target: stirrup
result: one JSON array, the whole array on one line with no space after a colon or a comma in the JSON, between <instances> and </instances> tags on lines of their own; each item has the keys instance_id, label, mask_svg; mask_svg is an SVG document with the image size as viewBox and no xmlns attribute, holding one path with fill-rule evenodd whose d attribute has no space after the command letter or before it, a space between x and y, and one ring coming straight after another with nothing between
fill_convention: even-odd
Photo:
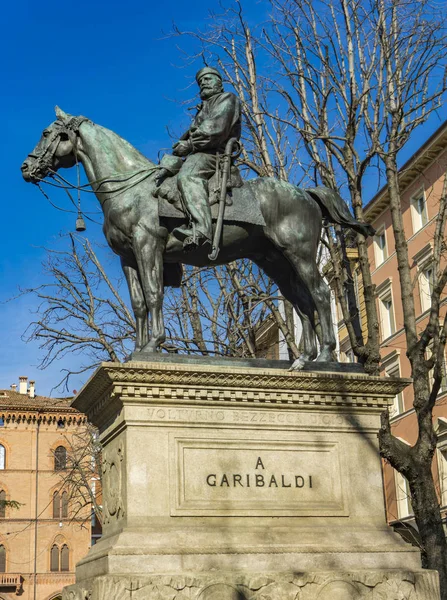
<instances>
[{"instance_id":1,"label":"stirrup","mask_svg":"<svg viewBox=\"0 0 447 600\"><path fill-rule=\"evenodd\" d=\"M185 252L189 252L193 251L206 244L210 244L210 240L205 237L206 236L200 235L193 235L185 238L183 242L183 248Z\"/></svg>"}]
</instances>

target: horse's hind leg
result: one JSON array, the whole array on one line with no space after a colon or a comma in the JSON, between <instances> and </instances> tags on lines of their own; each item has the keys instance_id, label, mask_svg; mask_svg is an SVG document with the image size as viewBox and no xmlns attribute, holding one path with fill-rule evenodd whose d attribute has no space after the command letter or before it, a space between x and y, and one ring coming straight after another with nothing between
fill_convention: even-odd
<instances>
[{"instance_id":1,"label":"horse's hind leg","mask_svg":"<svg viewBox=\"0 0 447 600\"><path fill-rule=\"evenodd\" d=\"M301 369L304 365L304 363L315 359L317 355L317 349L313 311L310 300L310 298L303 299L298 293L299 285L296 274L288 260L279 252L275 252L261 259L256 259L256 264L277 284L280 291L286 300L291 302L300 319L302 326L302 336L300 343L302 350L300 355L293 364L293 369Z\"/></svg>"},{"instance_id":2,"label":"horse's hind leg","mask_svg":"<svg viewBox=\"0 0 447 600\"><path fill-rule=\"evenodd\" d=\"M136 334L135 351L140 351L148 342L148 311L143 292L136 265L121 256L121 266L127 282L133 311L135 317L136 327Z\"/></svg>"},{"instance_id":3,"label":"horse's hind leg","mask_svg":"<svg viewBox=\"0 0 447 600\"><path fill-rule=\"evenodd\" d=\"M295 222L297 215L290 214L286 223L278 224L273 228L269 228L266 234L275 246L288 260L295 275L293 282L295 292L299 299L298 305L304 315L303 328L307 318L307 323L311 326L315 336L315 310L318 314L322 332L322 345L316 361L332 361L336 343L332 322L330 299L330 291L320 275L316 262L316 256L320 231L320 220L309 218L305 230L300 222ZM292 369L302 369L304 360L300 358L292 365Z\"/></svg>"},{"instance_id":4,"label":"horse's hind leg","mask_svg":"<svg viewBox=\"0 0 447 600\"><path fill-rule=\"evenodd\" d=\"M336 341L332 323L331 307L330 300L330 291L319 272L314 256L302 256L302 248L292 251L288 250L285 253L289 261L295 269L301 282L312 299L313 304L318 313L321 326L322 336L322 342L320 352L316 360L319 362L330 362L334 360L333 353L336 347Z\"/></svg>"}]
</instances>

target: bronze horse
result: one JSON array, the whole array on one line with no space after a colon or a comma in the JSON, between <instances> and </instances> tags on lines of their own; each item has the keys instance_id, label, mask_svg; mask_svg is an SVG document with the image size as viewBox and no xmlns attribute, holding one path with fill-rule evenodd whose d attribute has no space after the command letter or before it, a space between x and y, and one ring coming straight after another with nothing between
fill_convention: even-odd
<instances>
[{"instance_id":1,"label":"bronze horse","mask_svg":"<svg viewBox=\"0 0 447 600\"><path fill-rule=\"evenodd\" d=\"M122 268L127 281L136 322L136 351L155 352L166 338L162 310L164 285L181 285L181 264L204 266L217 263L209 260L207 246L185 254L181 243L170 234L179 221L158 216L158 199L153 196L158 168L126 141L113 132L98 125L83 117L73 117L56 108L57 119L43 131L40 141L21 167L24 180L36 183L58 169L72 167L79 161L83 166L104 213L103 231L112 250L120 256ZM332 361L336 345L331 316L329 289L319 273L316 262L323 217L368 235L372 230L353 219L345 203L336 192L327 188L318 188L306 191L286 182L266 177L247 182L259 203L265 226L242 223L224 223L217 265L243 258L251 259L277 284L283 296L291 302L300 317L303 327L303 353L293 364L291 369L301 369L307 360ZM318 314L322 333L322 342L318 357L315 330L315 310ZM149 339L148 312L151 317L151 335Z\"/></svg>"}]
</instances>

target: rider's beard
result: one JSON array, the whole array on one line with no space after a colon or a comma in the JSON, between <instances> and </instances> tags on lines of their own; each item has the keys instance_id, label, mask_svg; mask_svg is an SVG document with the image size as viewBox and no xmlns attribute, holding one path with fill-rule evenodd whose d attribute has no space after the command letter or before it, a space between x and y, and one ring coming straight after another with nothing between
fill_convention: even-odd
<instances>
[{"instance_id":1,"label":"rider's beard","mask_svg":"<svg viewBox=\"0 0 447 600\"><path fill-rule=\"evenodd\" d=\"M200 89L200 97L202 100L206 100L215 95L223 91L222 84L220 81L213 85L209 85Z\"/></svg>"}]
</instances>

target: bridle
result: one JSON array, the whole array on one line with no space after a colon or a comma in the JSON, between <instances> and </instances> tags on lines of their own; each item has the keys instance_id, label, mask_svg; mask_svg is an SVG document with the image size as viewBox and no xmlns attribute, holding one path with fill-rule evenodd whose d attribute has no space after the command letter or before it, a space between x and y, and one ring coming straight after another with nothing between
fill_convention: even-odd
<instances>
[{"instance_id":1,"label":"bridle","mask_svg":"<svg viewBox=\"0 0 447 600\"><path fill-rule=\"evenodd\" d=\"M56 121L57 123L61 123L61 126L51 131L50 136L46 136L46 139L50 138L44 150L40 155L30 154L29 157L33 158L36 162L36 169L45 169L47 172L52 170L51 167L53 158L60 144L62 134L66 134L72 142L76 160L77 163L76 144L76 137L78 134L79 128L82 123L89 120L85 117L81 116L71 117L67 122Z\"/></svg>"},{"instance_id":2,"label":"bridle","mask_svg":"<svg viewBox=\"0 0 447 600\"><path fill-rule=\"evenodd\" d=\"M89 193L97 194L101 186L106 183L126 183L138 175L143 175L138 180L112 190L107 191L108 197L103 200L100 199L101 205L106 201L124 192L145 180L156 171L160 169L159 165L145 169L141 169L133 172L113 175L81 185L80 180L80 168L77 151L77 138L79 134L79 129L82 123L90 120L83 116L72 116L66 121L56 121L60 126L52 130L50 134L44 138L50 138L44 150L39 154L29 154L28 156L36 161L34 171L42 170L57 182L50 182L44 178L36 178L35 184L53 207L64 212L76 212L61 208L54 204L39 184L44 183L54 187L64 189L68 195L78 214L78 218L84 214L89 220L96 222L81 211L80 202L81 191ZM57 151L63 134L67 135L72 144L77 173L77 186L71 183L52 169L53 158ZM69 190L77 190L77 204L73 198ZM97 190L86 189L97 184Z\"/></svg>"}]
</instances>

